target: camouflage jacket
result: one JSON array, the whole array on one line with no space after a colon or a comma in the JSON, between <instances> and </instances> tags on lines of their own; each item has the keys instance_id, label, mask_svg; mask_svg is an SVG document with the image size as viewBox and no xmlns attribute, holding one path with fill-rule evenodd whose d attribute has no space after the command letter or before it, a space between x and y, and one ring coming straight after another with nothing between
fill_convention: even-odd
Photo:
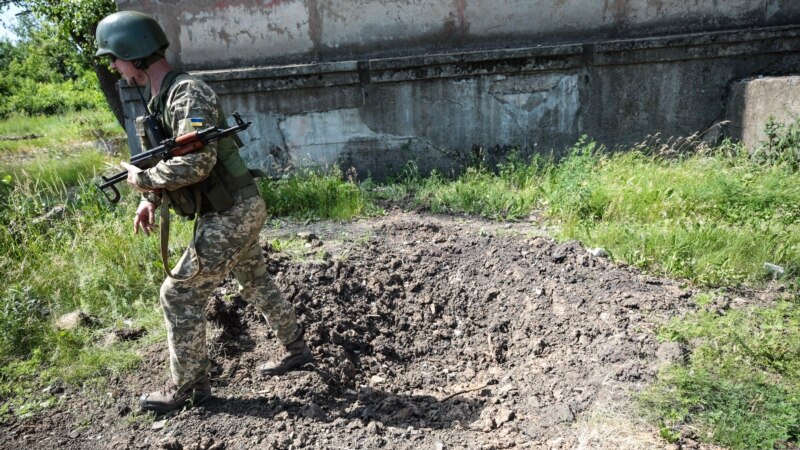
<instances>
[{"instance_id":1,"label":"camouflage jacket","mask_svg":"<svg viewBox=\"0 0 800 450\"><path fill-rule=\"evenodd\" d=\"M194 131L198 128L218 124L224 116L215 92L204 82L187 74L181 74L174 81L168 92L160 94L167 96L160 117L167 130L175 137ZM137 175L137 184L146 189L162 189L173 190L200 182L209 175L217 160L217 143L210 143L201 149L183 156L172 158L142 172ZM161 195L158 191L145 193L143 198L157 205L161 203ZM151 147L143 132L139 132L137 123L137 133L144 148ZM150 111L157 109L159 96L155 96L149 103Z\"/></svg>"}]
</instances>

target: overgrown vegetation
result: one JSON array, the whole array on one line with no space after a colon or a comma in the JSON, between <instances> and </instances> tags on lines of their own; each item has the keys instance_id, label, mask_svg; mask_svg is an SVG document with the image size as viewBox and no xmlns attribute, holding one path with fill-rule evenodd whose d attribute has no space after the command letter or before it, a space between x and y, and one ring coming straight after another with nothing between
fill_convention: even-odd
<instances>
[{"instance_id":1,"label":"overgrown vegetation","mask_svg":"<svg viewBox=\"0 0 800 450\"><path fill-rule=\"evenodd\" d=\"M19 98L16 103L23 108L10 111L17 114L51 114L55 111L59 111L98 107L109 107L121 126L125 122L121 102L116 86L119 76L111 72L105 58L94 58L96 25L102 18L117 10L114 0L0 0L0 10L12 4L22 9L24 13L13 31L21 38L16 42L6 42L14 51L10 53L12 59L30 59L25 55L32 55L49 63L55 79L43 81L38 79L38 85L30 86L30 79L40 76L40 71L29 72L25 70L17 71L19 76L8 79L10 86L37 89L43 98L26 105L25 98ZM69 60L69 70L65 70L65 65L57 63ZM49 52L41 50L48 48L57 50ZM24 90L11 93L26 94ZM35 63L33 69L41 68ZM8 66L2 65L0 71Z\"/></svg>"},{"instance_id":2,"label":"overgrown vegetation","mask_svg":"<svg viewBox=\"0 0 800 450\"><path fill-rule=\"evenodd\" d=\"M301 219L326 219L343 220L378 212L369 200L366 192L359 188L352 177L344 180L342 171L335 167L328 171L321 171L303 170L297 174L277 180L266 180L261 182L261 192L267 206L268 212L274 216L288 216Z\"/></svg>"},{"instance_id":3,"label":"overgrown vegetation","mask_svg":"<svg viewBox=\"0 0 800 450\"><path fill-rule=\"evenodd\" d=\"M162 270L154 257L158 245L155 239L133 239L129 222L137 202L132 193L116 208L102 200L89 180L109 162L93 148L76 152L72 149L86 138L87 128L99 122L115 122L106 110L104 120L95 113L72 116L73 121L61 128L77 128L63 135L72 135L74 139L41 137L53 145L47 157L38 154L18 160L12 157L23 153L11 148L0 167L0 282L4 286L0 301L0 416L13 412L20 414L48 404L50 395L39 393L42 386L52 383L75 383L131 367L139 358L123 344L103 346L109 330L127 321L127 327L147 326L160 320L153 304ZM92 326L58 331L52 324L59 315L79 309L92 317ZM21 132L7 122L0 127L13 133ZM178 225L184 240L190 227Z\"/></svg>"},{"instance_id":4,"label":"overgrown vegetation","mask_svg":"<svg viewBox=\"0 0 800 450\"><path fill-rule=\"evenodd\" d=\"M776 159L774 164L762 164L751 159L745 150L730 143L682 158L665 158L643 147L610 155L591 141L581 140L559 164L538 157L524 163L515 157L493 170L483 166L473 167L452 181L436 173L429 177L407 176L401 181L403 188L393 187L383 192L413 191L417 203L436 211L467 212L493 218L517 220L526 218L538 207L559 227L562 239L580 239L587 246L604 248L617 260L669 276L685 278L704 285L733 285L740 282L755 282L771 276L764 270L764 263L781 265L790 278L800 274L800 176L791 164Z\"/></svg>"},{"instance_id":5,"label":"overgrown vegetation","mask_svg":"<svg viewBox=\"0 0 800 450\"><path fill-rule=\"evenodd\" d=\"M8 164L42 155L57 157L67 153L74 153L76 149L98 146L105 151L104 144L111 140L122 138L123 132L105 109L91 110L52 116L35 116L13 115L9 119L0 121L0 158ZM113 153L110 147L106 153ZM100 140L104 142L94 142Z\"/></svg>"},{"instance_id":6,"label":"overgrown vegetation","mask_svg":"<svg viewBox=\"0 0 800 450\"><path fill-rule=\"evenodd\" d=\"M715 310L705 310L673 321L661 330L659 338L695 346L687 363L672 365L661 371L657 382L646 391L642 399L645 407L662 426L662 435L677 437L682 430L691 429L699 439L720 444L735 449L772 449L798 440L800 431L800 306L795 299L774 306L730 311L720 314Z\"/></svg>"},{"instance_id":7,"label":"overgrown vegetation","mask_svg":"<svg viewBox=\"0 0 800 450\"><path fill-rule=\"evenodd\" d=\"M78 51L73 42L63 38L58 23L38 19L28 13L20 17L14 31L18 37L17 41L0 40L0 118L6 118L12 115L50 115L81 110L107 108L105 98L98 88L98 80L93 67L93 60L87 55Z\"/></svg>"}]
</instances>

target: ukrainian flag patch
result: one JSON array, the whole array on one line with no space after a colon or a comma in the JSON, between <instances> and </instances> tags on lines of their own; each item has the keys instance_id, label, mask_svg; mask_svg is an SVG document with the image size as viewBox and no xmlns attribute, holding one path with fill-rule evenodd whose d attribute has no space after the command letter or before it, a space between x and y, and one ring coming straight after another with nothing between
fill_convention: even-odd
<instances>
[{"instance_id":1,"label":"ukrainian flag patch","mask_svg":"<svg viewBox=\"0 0 800 450\"><path fill-rule=\"evenodd\" d=\"M201 118L190 118L191 125L196 128L198 127L202 127L204 124L203 119Z\"/></svg>"}]
</instances>

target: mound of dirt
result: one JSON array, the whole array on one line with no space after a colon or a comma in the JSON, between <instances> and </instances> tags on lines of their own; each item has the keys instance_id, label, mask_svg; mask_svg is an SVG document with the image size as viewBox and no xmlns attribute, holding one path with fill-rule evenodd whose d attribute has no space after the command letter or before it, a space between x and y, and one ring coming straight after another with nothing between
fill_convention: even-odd
<instances>
[{"instance_id":1,"label":"mound of dirt","mask_svg":"<svg viewBox=\"0 0 800 450\"><path fill-rule=\"evenodd\" d=\"M92 399L83 391L64 393L62 403L48 413L11 423L0 439L2 447L35 446L39 448L291 449L310 448L573 448L581 441L574 423L615 392L626 392L653 378L661 355L671 352L654 341L654 324L689 307L690 294L673 281L647 277L593 255L576 242L559 243L536 235L536 230L525 224L507 225L414 213L402 213L364 222L327 225L310 237L309 252L324 255L322 260L303 262L270 251L269 271L297 309L316 359L314 365L277 379L259 379L255 368L279 350L273 332L256 310L237 296L231 282L217 290L208 305L209 350L215 362L212 378L215 398L208 403L151 423L135 412L138 395L158 388L166 378L166 344L151 347L139 372L111 380L107 395Z\"/></svg>"}]
</instances>

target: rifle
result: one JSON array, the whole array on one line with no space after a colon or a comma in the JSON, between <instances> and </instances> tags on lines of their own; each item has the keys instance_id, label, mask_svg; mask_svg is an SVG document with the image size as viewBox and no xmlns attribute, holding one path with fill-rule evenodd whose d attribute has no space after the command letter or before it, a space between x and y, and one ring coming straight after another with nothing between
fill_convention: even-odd
<instances>
[{"instance_id":1,"label":"rifle","mask_svg":"<svg viewBox=\"0 0 800 450\"><path fill-rule=\"evenodd\" d=\"M161 161L165 161L176 156L182 156L198 150L211 143L235 134L248 128L253 122L245 122L238 113L234 111L233 116L236 122L235 126L223 129L213 126L172 138L163 139L157 147L134 156L130 160L131 164L144 170L153 167ZM126 170L109 177L101 176L103 183L96 185L111 203L118 203L121 197L120 193L115 184L127 179L128 171ZM107 188L113 192L113 196L109 195Z\"/></svg>"}]
</instances>

